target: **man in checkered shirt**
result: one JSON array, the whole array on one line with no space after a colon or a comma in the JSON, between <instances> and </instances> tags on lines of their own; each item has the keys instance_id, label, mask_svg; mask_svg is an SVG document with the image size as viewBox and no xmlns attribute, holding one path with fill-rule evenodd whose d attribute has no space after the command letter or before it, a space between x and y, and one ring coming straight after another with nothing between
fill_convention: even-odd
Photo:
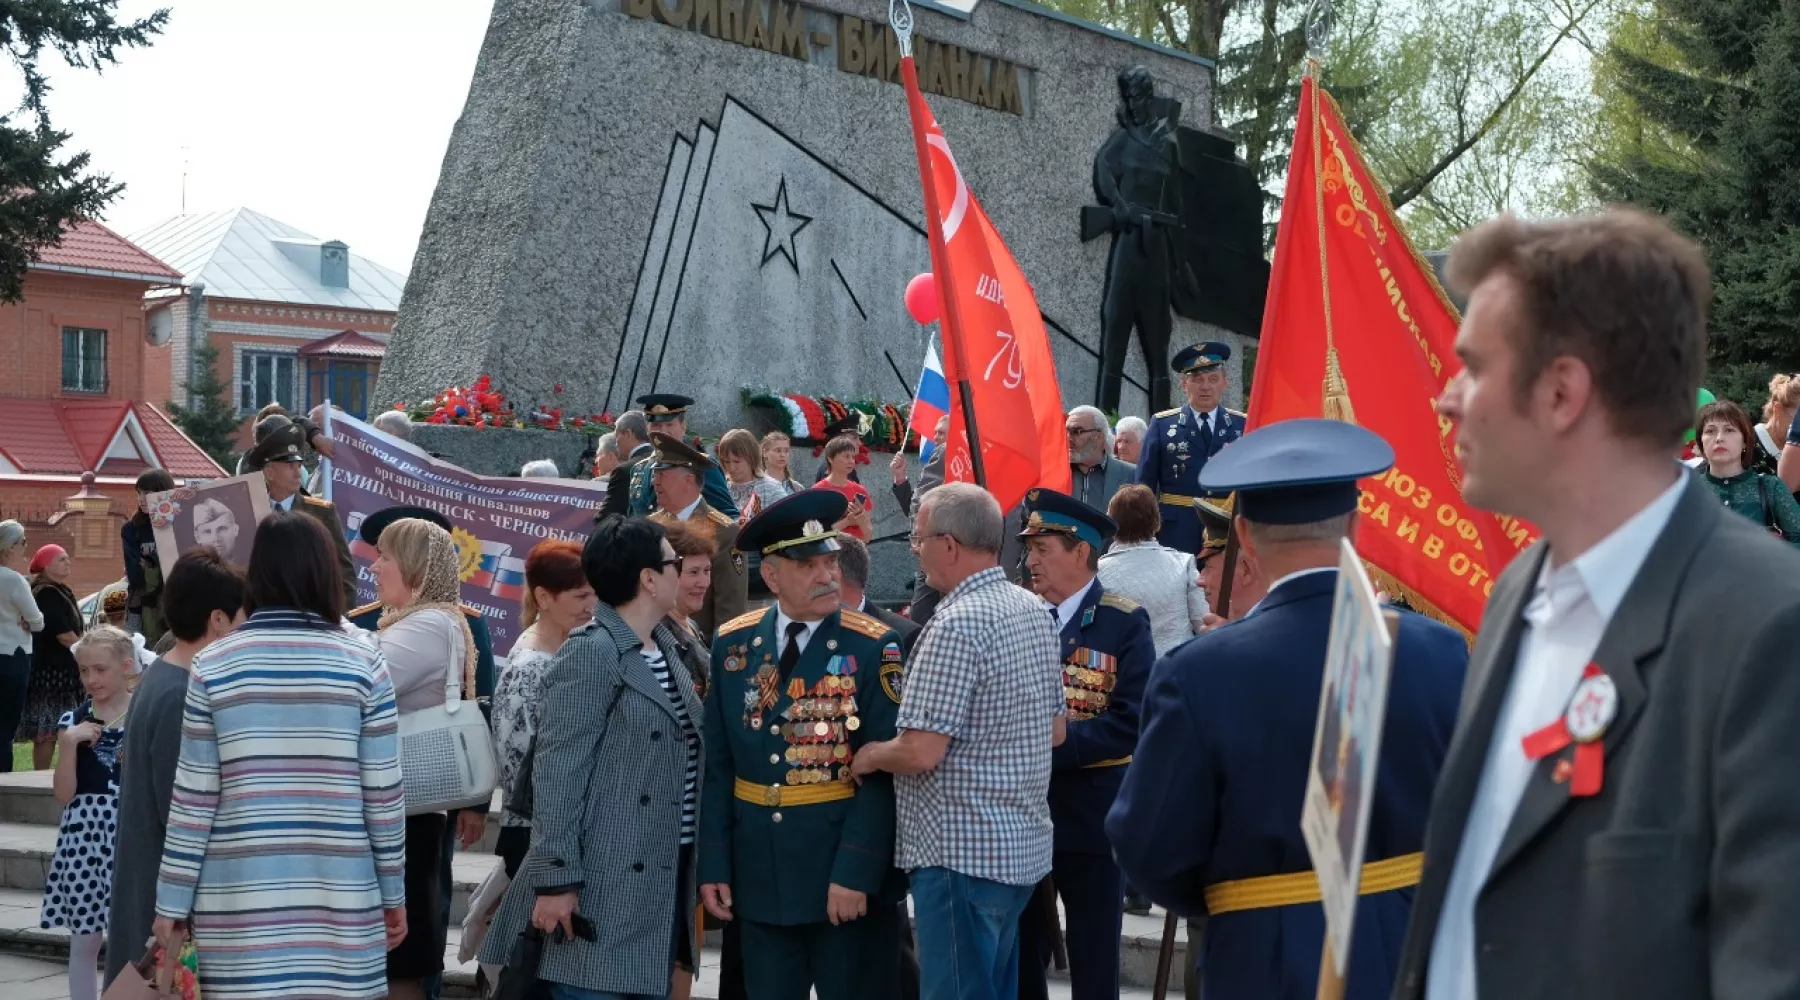
<instances>
[{"instance_id":1,"label":"man in checkered shirt","mask_svg":"<svg viewBox=\"0 0 1800 1000\"><path fill-rule=\"evenodd\" d=\"M950 482L924 496L910 541L930 586L946 595L919 637L907 665L895 739L862 747L852 764L855 775L884 770L896 774L897 864L910 872L918 946L922 1000L975 996L1015 998L1018 990L1018 923L1035 885L1051 871L1053 832L1047 799L1053 749L1064 737L1066 720L1058 633L1053 615L1039 598L1007 581L998 564L1004 521L996 499L978 486Z\"/></svg>"}]
</instances>

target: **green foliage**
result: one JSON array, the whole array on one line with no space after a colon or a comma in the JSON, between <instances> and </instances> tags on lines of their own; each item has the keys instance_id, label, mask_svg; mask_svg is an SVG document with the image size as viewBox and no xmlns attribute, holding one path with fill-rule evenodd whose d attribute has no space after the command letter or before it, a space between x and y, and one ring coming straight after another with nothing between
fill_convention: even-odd
<instances>
[{"instance_id":1,"label":"green foliage","mask_svg":"<svg viewBox=\"0 0 1800 1000\"><path fill-rule=\"evenodd\" d=\"M235 468L237 431L241 421L231 401L230 387L217 373L218 348L207 340L194 345L192 356L194 376L184 384L190 396L190 406L184 406L171 402L168 407L171 416L189 438L228 471Z\"/></svg>"},{"instance_id":2,"label":"green foliage","mask_svg":"<svg viewBox=\"0 0 1800 1000\"><path fill-rule=\"evenodd\" d=\"M1800 369L1800 190L1794 183L1800 132L1800 12L1793 4L1752 1L1644 0L1613 36L1599 79L1605 110L1600 138L1586 166L1595 194L1608 201L1630 202L1663 214L1706 247L1716 288L1710 320L1708 388L1755 411L1763 404L1770 375Z\"/></svg>"},{"instance_id":3,"label":"green foliage","mask_svg":"<svg viewBox=\"0 0 1800 1000\"><path fill-rule=\"evenodd\" d=\"M164 9L138 21L122 23L114 16L118 0L0 0L0 44L23 79L24 95L14 113L0 116L0 197L0 303L19 300L26 268L45 248L55 245L69 224L98 215L123 189L107 175L90 172L90 156L84 152L65 153L62 148L71 136L52 127L45 98L52 89L38 62L47 48L73 68L99 70L116 62L119 48L144 46L167 22L168 12Z\"/></svg>"}]
</instances>

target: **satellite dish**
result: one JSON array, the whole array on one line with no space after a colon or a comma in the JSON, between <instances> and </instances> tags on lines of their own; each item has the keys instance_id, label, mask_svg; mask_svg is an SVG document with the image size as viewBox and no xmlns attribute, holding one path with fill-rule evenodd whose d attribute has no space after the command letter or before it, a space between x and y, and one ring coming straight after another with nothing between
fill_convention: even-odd
<instances>
[{"instance_id":1,"label":"satellite dish","mask_svg":"<svg viewBox=\"0 0 1800 1000\"><path fill-rule=\"evenodd\" d=\"M173 332L173 317L170 309L162 308L150 312L146 319L146 341L152 347L162 347L170 342Z\"/></svg>"}]
</instances>

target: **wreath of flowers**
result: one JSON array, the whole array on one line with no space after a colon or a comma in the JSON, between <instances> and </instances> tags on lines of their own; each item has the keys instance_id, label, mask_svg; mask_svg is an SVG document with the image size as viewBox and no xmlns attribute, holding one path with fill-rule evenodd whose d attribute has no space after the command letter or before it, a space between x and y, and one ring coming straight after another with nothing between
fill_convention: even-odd
<instances>
[{"instance_id":1,"label":"wreath of flowers","mask_svg":"<svg viewBox=\"0 0 1800 1000\"><path fill-rule=\"evenodd\" d=\"M562 406L534 403L521 409L502 391L495 388L491 376L482 373L471 385L446 387L430 399L412 403L404 402L396 403L393 409L406 413L411 420L428 424L466 426L484 429L488 427L531 428L559 431L578 431L595 437L611 431L615 418L611 411L589 415L566 415ZM560 395L565 387L558 383L553 386L553 394Z\"/></svg>"},{"instance_id":2,"label":"wreath of flowers","mask_svg":"<svg viewBox=\"0 0 1800 1000\"><path fill-rule=\"evenodd\" d=\"M869 450L896 451L902 447L907 433L907 414L910 404L896 404L873 400L844 400L828 396L814 396L746 387L741 394L745 405L761 409L771 417L774 425L796 443L813 445L816 455L826 441L825 427L854 414L859 420L859 437L863 446L858 455L858 464L867 464Z\"/></svg>"}]
</instances>

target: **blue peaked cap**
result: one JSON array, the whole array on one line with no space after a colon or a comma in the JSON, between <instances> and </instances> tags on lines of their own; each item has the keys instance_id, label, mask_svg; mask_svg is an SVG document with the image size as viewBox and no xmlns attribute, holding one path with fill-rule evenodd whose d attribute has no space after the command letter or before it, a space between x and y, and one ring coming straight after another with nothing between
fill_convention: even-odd
<instances>
[{"instance_id":1,"label":"blue peaked cap","mask_svg":"<svg viewBox=\"0 0 1800 1000\"><path fill-rule=\"evenodd\" d=\"M1379 435L1356 425L1333 420L1308 418L1283 421L1255 429L1208 460L1199 477L1199 487L1213 493L1237 492L1237 512L1249 521L1265 524L1301 524L1325 520L1354 510L1360 493L1359 480L1388 470L1395 462L1395 450Z\"/></svg>"}]
</instances>

